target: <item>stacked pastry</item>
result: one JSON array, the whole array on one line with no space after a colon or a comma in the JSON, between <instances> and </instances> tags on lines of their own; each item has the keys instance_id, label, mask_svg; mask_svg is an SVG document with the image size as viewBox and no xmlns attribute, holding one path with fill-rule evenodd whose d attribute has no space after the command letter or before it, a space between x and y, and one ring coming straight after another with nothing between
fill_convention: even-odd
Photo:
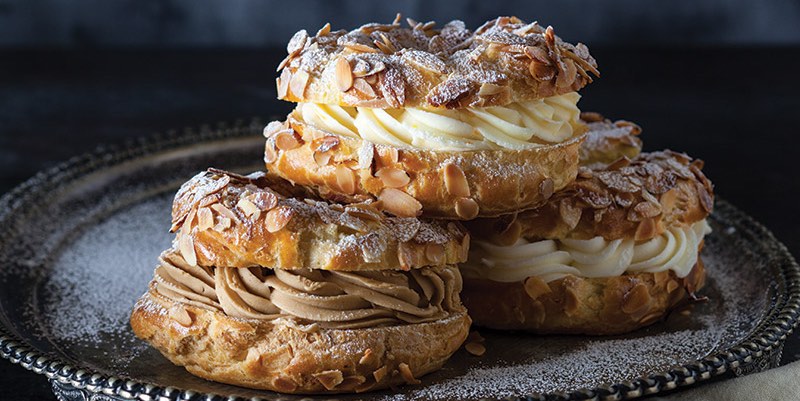
<instances>
[{"instance_id":1,"label":"stacked pastry","mask_svg":"<svg viewBox=\"0 0 800 401\"><path fill-rule=\"evenodd\" d=\"M284 182L267 179L261 174L242 176L211 169L187 181L176 194L172 214L173 230L177 232L173 248L162 253L148 292L137 302L130 321L136 335L148 341L174 363L203 378L242 386L293 393L366 391L409 382L441 366L466 338L470 321L459 299L461 277L455 264L465 260L469 238L462 226L455 223L388 217L369 203L342 205L304 198L303 192Z\"/></svg>"},{"instance_id":2,"label":"stacked pastry","mask_svg":"<svg viewBox=\"0 0 800 401\"><path fill-rule=\"evenodd\" d=\"M709 227L705 220L713 207L713 186L701 171L703 163L680 153L665 151L639 154L638 127L625 122L611 123L596 115L585 115L585 119L593 120L581 153L581 165L576 179L554 195L542 207L493 219L477 220L469 224L473 239L468 262L461 266L465 287L462 297L475 323L486 327L548 333L619 334L656 322L686 300L695 299L695 292L703 286L705 274L699 254Z\"/></svg>"},{"instance_id":3,"label":"stacked pastry","mask_svg":"<svg viewBox=\"0 0 800 401\"><path fill-rule=\"evenodd\" d=\"M456 20L437 29L433 22L400 24L399 16L392 24L368 24L352 31L331 31L329 24L310 36L304 29L291 37L277 83L279 98L298 103L284 122L272 122L264 129L267 174L242 176L213 169L199 174L181 187L172 206L174 246L162 255L149 290L137 304L130 321L137 335L151 343L173 362L204 378L245 386L294 393L366 391L409 382L440 367L465 340L471 320L461 302L462 279L457 264L467 261L470 236L458 220L472 220L473 234L480 238L462 271L468 279L463 295L476 322L491 327L549 332L620 332L654 320L702 284L702 265L696 255L706 229L703 219L710 209L711 186L699 171L700 163L669 151L639 156L638 126L622 122L613 124L593 114L580 116L578 91L600 73L586 46L564 43L551 29L510 17L497 18L472 31Z\"/></svg>"}]
</instances>

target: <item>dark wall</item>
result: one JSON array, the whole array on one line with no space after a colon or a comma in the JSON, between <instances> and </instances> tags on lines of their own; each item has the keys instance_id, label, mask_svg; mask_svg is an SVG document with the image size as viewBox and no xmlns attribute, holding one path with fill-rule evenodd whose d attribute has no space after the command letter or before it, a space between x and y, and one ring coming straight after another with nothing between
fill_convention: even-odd
<instances>
[{"instance_id":1,"label":"dark wall","mask_svg":"<svg viewBox=\"0 0 800 401\"><path fill-rule=\"evenodd\" d=\"M0 0L0 47L63 46L142 46L146 47L179 46L260 46L283 45L292 33L302 28L315 30L330 20L335 29L355 27L369 21L390 21L398 11L417 20L438 20L462 19L473 27L497 15L516 15L528 21L537 20L544 25L553 25L563 38L595 44L727 44L800 44L800 0L691 0L669 1L641 0L459 0L444 1L424 0L363 1L347 0L216 0Z\"/></svg>"}]
</instances>

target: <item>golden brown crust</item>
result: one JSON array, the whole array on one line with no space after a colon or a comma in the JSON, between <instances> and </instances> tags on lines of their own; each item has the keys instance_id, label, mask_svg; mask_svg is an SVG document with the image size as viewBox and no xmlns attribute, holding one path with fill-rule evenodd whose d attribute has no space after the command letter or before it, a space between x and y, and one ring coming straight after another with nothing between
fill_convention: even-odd
<instances>
[{"instance_id":1,"label":"golden brown crust","mask_svg":"<svg viewBox=\"0 0 800 401\"><path fill-rule=\"evenodd\" d=\"M601 236L608 240L631 238L640 241L656 237L671 227L689 225L707 217L713 209L713 186L701 171L703 164L702 160L692 160L689 156L669 150L642 154L632 160L624 158L595 170L581 166L576 180L554 194L545 205L533 210L494 219L482 219L468 223L470 232L478 238L491 241L498 244L513 244L520 236L529 241L566 238L585 239Z\"/></svg>"},{"instance_id":2,"label":"golden brown crust","mask_svg":"<svg viewBox=\"0 0 800 401\"><path fill-rule=\"evenodd\" d=\"M243 267L259 266L281 269L295 269L302 268L345 271L390 269L405 270L427 266L440 266L464 262L470 237L459 223L386 216L370 203L342 205L304 198L300 188L260 173L244 176L213 169L199 174L183 185L176 195L173 207L173 231L177 231L177 247L189 264L205 266Z\"/></svg>"},{"instance_id":3,"label":"golden brown crust","mask_svg":"<svg viewBox=\"0 0 800 401\"><path fill-rule=\"evenodd\" d=\"M535 99L576 91L592 81L591 74L599 76L596 63L584 44L568 44L554 34L552 27L543 28L536 23L527 24L515 17L502 17L489 21L475 31L467 30L462 21L451 21L438 30L433 22L419 23L408 20L408 26L400 25L399 16L392 24L368 24L352 31L330 31L330 24L324 27L312 37L303 29L294 35L287 46L288 57L277 67L281 74L277 81L279 99L295 102L307 102L376 108L431 107L461 108L504 105L513 102Z\"/></svg>"},{"instance_id":4,"label":"golden brown crust","mask_svg":"<svg viewBox=\"0 0 800 401\"><path fill-rule=\"evenodd\" d=\"M297 326L285 320L271 322L230 318L223 313L172 302L147 293L137 303L131 315L131 325L136 335L150 343L175 364L183 366L191 373L207 379L251 388L264 389L287 393L333 393L370 391L404 383L417 383L416 378L438 369L461 345L467 336L471 320L464 312L436 322L350 330L324 329Z\"/></svg>"},{"instance_id":5,"label":"golden brown crust","mask_svg":"<svg viewBox=\"0 0 800 401\"><path fill-rule=\"evenodd\" d=\"M525 282L503 283L489 280L464 278L464 288L461 298L476 325L495 329L524 330L536 333L606 335L625 333L646 326L662 319L683 302L690 298L705 284L705 274L702 261L698 256L698 262L686 278L677 278L672 270L656 273L627 273L621 276L602 278L580 278L572 275L547 283L535 277L528 278Z\"/></svg>"},{"instance_id":6,"label":"golden brown crust","mask_svg":"<svg viewBox=\"0 0 800 401\"><path fill-rule=\"evenodd\" d=\"M340 201L382 200L382 206L389 212L402 216L422 216L449 219L469 220L478 216L485 217L496 216L536 207L542 204L556 191L562 188L576 177L578 162L578 155L583 135L558 144L523 150L482 150L463 152L404 149L383 145L376 145L358 138L345 137L322 131L294 119L290 116L286 123L272 123L265 132L266 137L265 160L268 172L300 185L311 187L323 197ZM381 176L386 171L396 172L404 178L396 183ZM284 135L292 135L291 146L285 145Z\"/></svg>"}]
</instances>

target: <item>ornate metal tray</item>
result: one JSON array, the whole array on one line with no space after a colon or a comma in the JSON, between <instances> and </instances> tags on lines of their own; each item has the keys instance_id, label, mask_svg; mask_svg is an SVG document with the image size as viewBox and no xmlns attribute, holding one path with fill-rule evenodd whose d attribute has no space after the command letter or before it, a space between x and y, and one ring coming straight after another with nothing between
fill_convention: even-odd
<instances>
[{"instance_id":1,"label":"ornate metal tray","mask_svg":"<svg viewBox=\"0 0 800 401\"><path fill-rule=\"evenodd\" d=\"M130 307L147 286L159 252L170 244L169 219L171 197L179 184L207 166L243 171L259 170L262 150L261 125L256 122L250 125L164 135L118 147L98 149L94 154L78 157L37 176L0 198L0 355L48 377L59 400L171 400L276 399L295 400L301 398L213 383L191 376L134 337L127 324ZM696 384L713 378L744 374L778 365L784 339L796 326L800 304L800 269L786 249L766 229L724 201L719 201L710 222L715 232L708 237L703 254L709 276L704 294L710 299L687 313L674 313L666 321L628 335L598 338L575 336L535 336L482 330L488 351L480 358L460 350L442 370L422 378L422 384L378 393L336 396L343 400L368 398L381 400L514 398L541 399L627 399Z\"/></svg>"}]
</instances>

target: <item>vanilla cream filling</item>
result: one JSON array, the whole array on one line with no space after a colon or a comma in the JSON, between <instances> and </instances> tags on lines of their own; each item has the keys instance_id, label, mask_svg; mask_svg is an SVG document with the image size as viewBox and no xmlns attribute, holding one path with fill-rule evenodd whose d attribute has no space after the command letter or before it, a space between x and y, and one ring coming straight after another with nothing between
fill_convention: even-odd
<instances>
[{"instance_id":1,"label":"vanilla cream filling","mask_svg":"<svg viewBox=\"0 0 800 401\"><path fill-rule=\"evenodd\" d=\"M453 151L488 149L527 149L562 142L583 132L583 125L579 119L580 111L577 106L580 96L576 91L566 94L524 102L517 102L504 106L456 109L422 109L416 108L394 109L377 109L361 107L344 107L329 104L299 103L291 116L319 129L343 136L359 137L374 143L398 147Z\"/></svg>"},{"instance_id":2,"label":"vanilla cream filling","mask_svg":"<svg viewBox=\"0 0 800 401\"><path fill-rule=\"evenodd\" d=\"M460 266L465 277L486 279L501 282L517 282L535 276L547 282L571 275L582 277L609 277L618 276L626 272L657 272L672 270L680 278L687 276L697 261L699 246L705 235L712 231L705 219L686 227L673 227L657 237L638 243L632 239L606 240L600 236L586 240L566 239L529 242L521 239L511 246L499 246L473 239L468 262Z\"/></svg>"},{"instance_id":3,"label":"vanilla cream filling","mask_svg":"<svg viewBox=\"0 0 800 401\"><path fill-rule=\"evenodd\" d=\"M189 265L176 251L163 254L156 269L153 287L156 293L168 299L202 308L220 311L231 317L262 320L289 318L303 324L316 324L321 327L334 328L358 328L435 321L464 310L458 297L462 286L460 272L454 267L416 269L409 272L393 271L369 271L347 272L312 270L274 270L257 268L209 268Z\"/></svg>"}]
</instances>

